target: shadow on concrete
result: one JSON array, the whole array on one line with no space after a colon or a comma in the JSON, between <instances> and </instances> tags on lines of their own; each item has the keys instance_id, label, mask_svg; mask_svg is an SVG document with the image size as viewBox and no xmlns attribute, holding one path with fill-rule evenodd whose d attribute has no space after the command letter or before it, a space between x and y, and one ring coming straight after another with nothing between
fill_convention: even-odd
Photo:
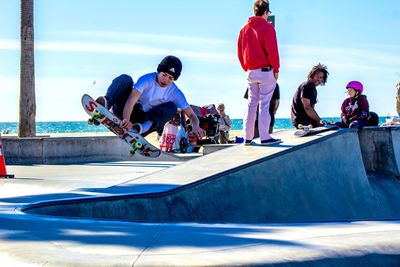
<instances>
[{"instance_id":1,"label":"shadow on concrete","mask_svg":"<svg viewBox=\"0 0 400 267\"><path fill-rule=\"evenodd\" d=\"M172 167L176 165L176 163L159 163L152 161L150 162L103 162L93 163L81 164L83 165L92 166L111 167L143 167L162 168L167 168Z\"/></svg>"},{"instance_id":2,"label":"shadow on concrete","mask_svg":"<svg viewBox=\"0 0 400 267\"><path fill-rule=\"evenodd\" d=\"M50 194L28 195L14 197L6 198L0 198L0 202L7 203L23 204L28 203L32 203L51 200L59 200L63 199L82 198L91 196L89 194L75 193L50 193Z\"/></svg>"},{"instance_id":3,"label":"shadow on concrete","mask_svg":"<svg viewBox=\"0 0 400 267\"><path fill-rule=\"evenodd\" d=\"M34 203L46 201L60 201L70 199L99 198L107 196L107 197L111 197L114 195L131 195L149 193L154 193L166 191L173 189L178 187L180 185L172 184L121 184L113 186L104 188L103 187L95 188L79 188L72 191L60 193L53 193L45 194L41 193L36 195L28 195L4 198L0 198L0 202L7 203L21 204L30 203Z\"/></svg>"},{"instance_id":4,"label":"shadow on concrete","mask_svg":"<svg viewBox=\"0 0 400 267\"><path fill-rule=\"evenodd\" d=\"M297 246L305 246L304 244L297 242L275 239L259 238L253 237L258 233L273 233L281 231L275 228L264 226L232 225L178 224L144 224L128 222L85 220L76 220L44 218L28 216L29 223L18 215L12 215L1 219L1 227L5 234L2 234L2 239L5 240L27 242L41 242L45 241L52 242L61 242L65 241L89 245L114 245L144 249L148 247L150 242L152 242L151 246L157 248L175 246L186 247L213 248L224 247L262 245ZM162 232L165 239L157 240L157 237Z\"/></svg>"}]
</instances>

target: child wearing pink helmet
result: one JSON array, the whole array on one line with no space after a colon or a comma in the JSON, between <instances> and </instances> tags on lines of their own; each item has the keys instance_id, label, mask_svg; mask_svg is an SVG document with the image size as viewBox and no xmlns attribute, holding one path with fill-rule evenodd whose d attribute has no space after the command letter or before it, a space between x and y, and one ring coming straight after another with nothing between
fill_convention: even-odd
<instances>
[{"instance_id":1,"label":"child wearing pink helmet","mask_svg":"<svg viewBox=\"0 0 400 267\"><path fill-rule=\"evenodd\" d=\"M368 124L369 110L369 104L366 96L362 94L363 92L363 86L361 82L357 81L351 81L347 84L346 88L348 92L349 97L344 100L341 106L341 120L340 127L345 128L357 128L361 129L364 126Z\"/></svg>"}]
</instances>

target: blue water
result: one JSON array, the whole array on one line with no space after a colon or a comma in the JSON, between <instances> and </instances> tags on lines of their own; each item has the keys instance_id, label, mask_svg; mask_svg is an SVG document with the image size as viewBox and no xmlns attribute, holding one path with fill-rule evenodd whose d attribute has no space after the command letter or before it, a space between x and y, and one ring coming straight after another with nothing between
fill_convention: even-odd
<instances>
[{"instance_id":1,"label":"blue water","mask_svg":"<svg viewBox=\"0 0 400 267\"><path fill-rule=\"evenodd\" d=\"M88 125L86 121L61 121L57 122L36 122L36 134L61 133L77 133L100 132L109 132L104 126L98 126ZM18 134L18 124L15 122L0 122L0 133L8 132L10 134ZM286 118L276 118L274 129L290 129L294 127L292 127L290 119ZM243 127L243 123L242 119L232 119L232 130L241 130ZM337 117L322 119L327 120L339 121L341 119ZM385 117L380 117L379 124L384 123L385 121Z\"/></svg>"}]
</instances>

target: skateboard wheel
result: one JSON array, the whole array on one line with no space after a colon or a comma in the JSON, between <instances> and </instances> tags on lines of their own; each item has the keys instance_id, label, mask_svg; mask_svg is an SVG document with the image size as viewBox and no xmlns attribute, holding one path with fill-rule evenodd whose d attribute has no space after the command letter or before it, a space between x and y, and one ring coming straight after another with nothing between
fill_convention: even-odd
<instances>
[{"instance_id":1,"label":"skateboard wheel","mask_svg":"<svg viewBox=\"0 0 400 267\"><path fill-rule=\"evenodd\" d=\"M94 123L94 119L93 118L89 118L87 122L89 125L93 125Z\"/></svg>"},{"instance_id":2,"label":"skateboard wheel","mask_svg":"<svg viewBox=\"0 0 400 267\"><path fill-rule=\"evenodd\" d=\"M129 155L130 157L131 155L131 157L135 155L136 150L130 150Z\"/></svg>"},{"instance_id":3,"label":"skateboard wheel","mask_svg":"<svg viewBox=\"0 0 400 267\"><path fill-rule=\"evenodd\" d=\"M142 143L138 142L135 142L134 146L136 146L134 147L138 149L142 148L143 144L142 146Z\"/></svg>"},{"instance_id":4,"label":"skateboard wheel","mask_svg":"<svg viewBox=\"0 0 400 267\"><path fill-rule=\"evenodd\" d=\"M95 109L93 113L94 118L95 117L99 117L100 115L100 114L99 110Z\"/></svg>"}]
</instances>

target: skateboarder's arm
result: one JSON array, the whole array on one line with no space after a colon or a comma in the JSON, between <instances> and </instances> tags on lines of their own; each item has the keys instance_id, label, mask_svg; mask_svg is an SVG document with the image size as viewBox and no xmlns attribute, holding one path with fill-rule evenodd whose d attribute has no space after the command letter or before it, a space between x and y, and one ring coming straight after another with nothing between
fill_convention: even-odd
<instances>
[{"instance_id":1,"label":"skateboarder's arm","mask_svg":"<svg viewBox=\"0 0 400 267\"><path fill-rule=\"evenodd\" d=\"M124 107L123 114L122 122L121 126L124 128L129 129L132 127L132 123L130 122L130 118L134 107L138 100L141 94L138 90L132 90L132 92L128 98L126 103Z\"/></svg>"},{"instance_id":2,"label":"skateboarder's arm","mask_svg":"<svg viewBox=\"0 0 400 267\"><path fill-rule=\"evenodd\" d=\"M183 110L186 115L190 120L192 127L192 133L199 139L205 136L205 131L199 126L199 122L198 118L191 107L189 105L189 107Z\"/></svg>"},{"instance_id":3,"label":"skateboarder's arm","mask_svg":"<svg viewBox=\"0 0 400 267\"><path fill-rule=\"evenodd\" d=\"M319 116L316 112L314 108L312 107L309 99L305 98L301 98L301 100L303 104L305 110L308 116L314 120L315 121L319 123L317 124L324 124L320 122L322 121L321 120Z\"/></svg>"}]
</instances>

